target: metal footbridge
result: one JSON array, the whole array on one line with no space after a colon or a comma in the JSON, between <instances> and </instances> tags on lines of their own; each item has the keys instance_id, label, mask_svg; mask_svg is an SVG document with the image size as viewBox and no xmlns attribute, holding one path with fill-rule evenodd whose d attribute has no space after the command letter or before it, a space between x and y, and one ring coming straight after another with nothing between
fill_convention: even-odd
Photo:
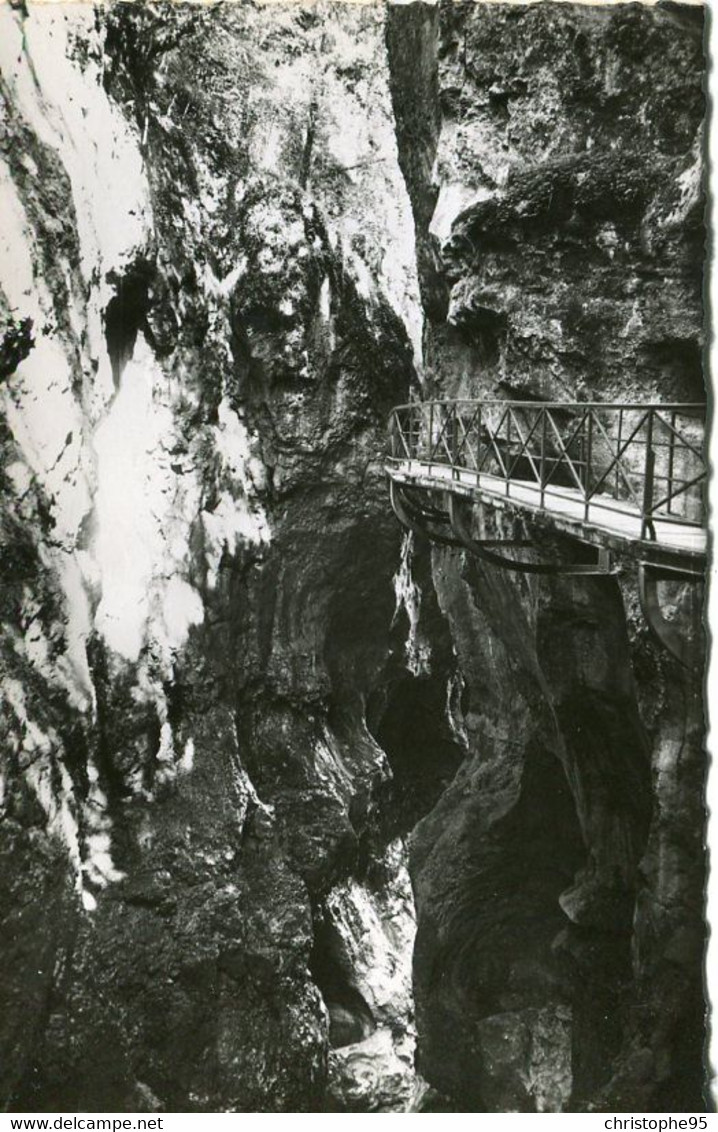
<instances>
[{"instance_id":1,"label":"metal footbridge","mask_svg":"<svg viewBox=\"0 0 718 1132\"><path fill-rule=\"evenodd\" d=\"M661 581L703 581L707 544L706 519L707 468L704 454L705 406L700 404L580 403L509 401L437 400L400 405L391 412L388 470L393 508L403 525L442 544L465 548L486 562L506 569L538 574L607 574L617 572L619 562L633 561L637 565L641 603L650 626L666 647L687 664L686 643L675 623L662 617L658 586ZM496 510L522 520L519 536L496 534ZM584 553L545 552L552 535L568 536Z\"/></svg>"}]
</instances>

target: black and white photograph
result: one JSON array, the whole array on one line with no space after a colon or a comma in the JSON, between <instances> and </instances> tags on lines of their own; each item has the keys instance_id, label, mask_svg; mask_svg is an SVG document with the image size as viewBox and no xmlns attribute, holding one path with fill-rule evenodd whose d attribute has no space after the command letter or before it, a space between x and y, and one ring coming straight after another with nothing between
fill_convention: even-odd
<instances>
[{"instance_id":1,"label":"black and white photograph","mask_svg":"<svg viewBox=\"0 0 718 1132\"><path fill-rule=\"evenodd\" d=\"M68 1121L7 1120L10 1128L195 1130L207 1114L684 1114L665 1128L706 1129L716 1108L711 1085L708 871L711 526L708 494L710 437L708 92L710 4L538 0L0 0L0 1113L69 1115ZM660 1127L604 1119L598 1129Z\"/></svg>"}]
</instances>

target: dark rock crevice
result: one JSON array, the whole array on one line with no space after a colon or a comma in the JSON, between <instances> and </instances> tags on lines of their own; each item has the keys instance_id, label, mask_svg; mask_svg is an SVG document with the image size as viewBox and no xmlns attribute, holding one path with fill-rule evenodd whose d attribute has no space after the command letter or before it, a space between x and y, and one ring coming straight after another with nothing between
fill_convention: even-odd
<instances>
[{"instance_id":1,"label":"dark rock crevice","mask_svg":"<svg viewBox=\"0 0 718 1132\"><path fill-rule=\"evenodd\" d=\"M433 177L441 119L439 100L438 60L440 47L440 23L439 10L436 5L415 2L402 11L397 6L387 6L386 41L390 73L390 83L400 164L411 202L416 233L417 265L425 316L440 323L445 317L448 303L448 291L436 241L429 233L429 227L436 204L438 189Z\"/></svg>"}]
</instances>

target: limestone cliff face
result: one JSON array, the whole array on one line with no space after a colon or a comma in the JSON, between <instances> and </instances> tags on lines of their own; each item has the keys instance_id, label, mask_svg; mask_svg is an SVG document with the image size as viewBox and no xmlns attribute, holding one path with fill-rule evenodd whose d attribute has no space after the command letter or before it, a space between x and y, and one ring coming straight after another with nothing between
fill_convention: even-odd
<instances>
[{"instance_id":1,"label":"limestone cliff face","mask_svg":"<svg viewBox=\"0 0 718 1132\"><path fill-rule=\"evenodd\" d=\"M702 113L702 9L675 4L655 12L639 5L491 5L458 3L391 9L389 37L400 153L417 221L423 297L434 327L425 354L446 394L562 399L703 398L700 350L701 271L704 238L700 151ZM407 55L424 60L419 77L413 78Z\"/></svg>"},{"instance_id":2,"label":"limestone cliff face","mask_svg":"<svg viewBox=\"0 0 718 1132\"><path fill-rule=\"evenodd\" d=\"M694 398L700 395L700 17L693 11L456 4L389 7L324 2L307 6L62 6L0 11L3 230L0 236L3 737L1 873L0 1088L9 1109L241 1111L401 1111L428 1105L465 1108L699 1108L701 1071L701 695L650 642L629 584L606 580L526 583L405 541L389 509L381 461L387 410L420 385L466 395ZM444 1099L426 1099L414 1068L412 957L420 1072Z\"/></svg>"},{"instance_id":3,"label":"limestone cliff face","mask_svg":"<svg viewBox=\"0 0 718 1132\"><path fill-rule=\"evenodd\" d=\"M420 1069L435 1086L464 1106L500 1111L623 1106L673 1110L701 1104L703 749L699 674L688 675L653 647L639 615L631 571L615 579L529 581L469 562L452 550L432 552L432 583L454 647L462 689L455 712L467 756L453 783L412 836L411 862L418 912L415 977ZM401 161L415 212L425 327L426 386L442 395L543 400L702 401L702 350L701 11L673 6L659 10L617 6L443 4L392 10L388 37ZM406 65L409 52L424 62L416 78Z\"/></svg>"},{"instance_id":4,"label":"limestone cliff face","mask_svg":"<svg viewBox=\"0 0 718 1132\"><path fill-rule=\"evenodd\" d=\"M3 274L6 350L28 354L3 385L5 525L4 684L8 715L4 776L4 971L3 1097L11 1107L302 1110L334 1104L405 1107L414 1086L410 978L413 914L402 840L405 830L383 802L392 772L365 722L366 701L389 649L400 536L388 511L379 460L387 409L405 394L420 356L420 322L411 209L397 161L381 10L365 7L180 9L119 6L2 12L5 225ZM344 1047L367 1063L345 1083Z\"/></svg>"}]
</instances>

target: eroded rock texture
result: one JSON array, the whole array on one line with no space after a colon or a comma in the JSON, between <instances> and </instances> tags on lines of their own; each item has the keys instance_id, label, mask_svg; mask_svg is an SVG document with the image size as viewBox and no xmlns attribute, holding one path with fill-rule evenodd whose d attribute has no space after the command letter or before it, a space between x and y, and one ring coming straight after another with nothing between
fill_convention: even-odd
<instances>
[{"instance_id":1,"label":"eroded rock texture","mask_svg":"<svg viewBox=\"0 0 718 1132\"><path fill-rule=\"evenodd\" d=\"M389 509L381 459L387 410L415 388L478 396L695 398L701 395L700 15L696 10L464 4L321 5L47 6L1 10L3 231L0 237L3 738L1 875L0 1088L9 1109L335 1111L700 1108L702 1075L702 717L700 693L649 640L628 579L529 583L405 541ZM415 1074L412 957L420 1071L435 1093Z\"/></svg>"},{"instance_id":2,"label":"eroded rock texture","mask_svg":"<svg viewBox=\"0 0 718 1132\"><path fill-rule=\"evenodd\" d=\"M453 551L433 551L433 585L452 640L462 687L455 710L467 757L450 788L412 835L411 863L418 909L415 978L420 1070L437 1089L470 1109L525 1111L582 1108L688 1109L702 1106L702 717L699 674L688 675L652 646L639 616L630 571L615 579L527 580L464 560ZM704 395L701 373L703 206L701 190L701 13L697 9L447 4L392 10L388 34L400 155L414 209L426 330L427 386L441 395L546 400L701 400ZM406 66L411 56L424 62L416 75Z\"/></svg>"},{"instance_id":3,"label":"eroded rock texture","mask_svg":"<svg viewBox=\"0 0 718 1132\"><path fill-rule=\"evenodd\" d=\"M3 384L5 524L4 656L7 709L4 866L3 1097L11 1107L297 1111L334 1104L403 1107L414 1088L410 978L413 914L402 839L407 829L391 817L389 761L365 726L365 703L389 652L400 535L387 509L380 457L386 413L412 381L420 328L411 213L397 158L380 9L147 8L2 12L5 183L5 360L21 363ZM331 1062L338 1098L326 1092L329 1038L341 1048L365 1038L374 1088L343 1084L340 1048Z\"/></svg>"}]
</instances>

